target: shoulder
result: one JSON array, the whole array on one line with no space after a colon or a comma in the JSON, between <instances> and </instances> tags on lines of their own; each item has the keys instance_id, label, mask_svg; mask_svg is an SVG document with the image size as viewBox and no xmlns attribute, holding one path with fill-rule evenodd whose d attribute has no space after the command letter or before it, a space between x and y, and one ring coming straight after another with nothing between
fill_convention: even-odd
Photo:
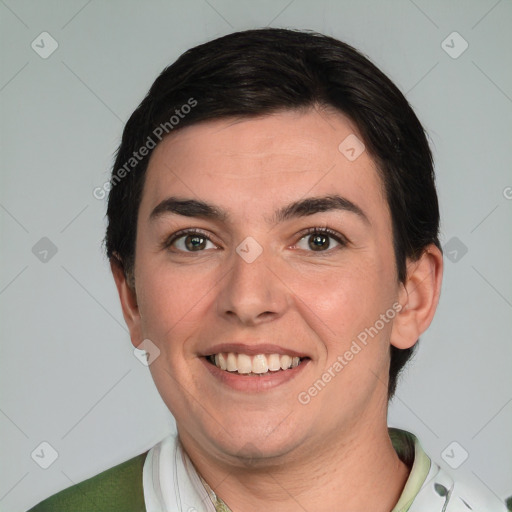
<instances>
[{"instance_id":1,"label":"shoulder","mask_svg":"<svg viewBox=\"0 0 512 512\"><path fill-rule=\"evenodd\" d=\"M474 510L501 512L507 512L508 508L505 502L501 501L500 498L489 489L479 482L467 479L454 477L454 481L452 489L448 491L448 496L446 512L458 512L459 510L464 512ZM441 493L446 492L446 490L438 486L434 492Z\"/></svg>"},{"instance_id":2,"label":"shoulder","mask_svg":"<svg viewBox=\"0 0 512 512\"><path fill-rule=\"evenodd\" d=\"M409 512L414 512L428 506L433 510L447 512L463 512L478 511L507 512L507 506L497 495L478 481L465 475L457 475L442 468L432 460L431 469L415 500Z\"/></svg>"},{"instance_id":3,"label":"shoulder","mask_svg":"<svg viewBox=\"0 0 512 512\"><path fill-rule=\"evenodd\" d=\"M145 511L142 478L143 467L148 451L139 455L94 476L82 482L67 488L48 498L29 510L28 512L97 512L102 511L117 512L141 512Z\"/></svg>"},{"instance_id":4,"label":"shoulder","mask_svg":"<svg viewBox=\"0 0 512 512\"><path fill-rule=\"evenodd\" d=\"M467 512L471 511L500 512L505 512L509 510L506 504L494 493L479 481L466 475L457 473L443 468L425 453L418 438L413 434L404 430L389 427L389 434L395 449L400 458L412 468L402 495L393 512L426 512Z\"/></svg>"}]
</instances>

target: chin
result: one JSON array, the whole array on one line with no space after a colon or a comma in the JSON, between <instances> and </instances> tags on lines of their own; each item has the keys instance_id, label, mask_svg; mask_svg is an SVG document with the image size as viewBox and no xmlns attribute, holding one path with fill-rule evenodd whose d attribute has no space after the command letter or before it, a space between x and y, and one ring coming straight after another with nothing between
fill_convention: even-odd
<instances>
[{"instance_id":1,"label":"chin","mask_svg":"<svg viewBox=\"0 0 512 512\"><path fill-rule=\"evenodd\" d=\"M255 429L254 426L249 429L230 429L229 434L223 431L221 436L214 438L212 441L218 451L222 453L230 459L236 459L238 465L242 467L268 466L269 462L278 465L283 458L287 456L303 443L296 429L286 428L280 431L275 424L273 429L268 430L268 423L265 428ZM289 434L293 431L293 437Z\"/></svg>"}]
</instances>

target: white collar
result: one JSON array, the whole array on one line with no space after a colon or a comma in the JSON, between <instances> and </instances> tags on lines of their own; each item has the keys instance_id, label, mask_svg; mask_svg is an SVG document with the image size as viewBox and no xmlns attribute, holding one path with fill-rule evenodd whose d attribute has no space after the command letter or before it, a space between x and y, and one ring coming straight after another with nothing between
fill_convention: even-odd
<instances>
[{"instance_id":1,"label":"white collar","mask_svg":"<svg viewBox=\"0 0 512 512\"><path fill-rule=\"evenodd\" d=\"M169 435L150 449L143 466L143 484L146 512L216 512L215 507L202 481L176 435ZM497 512L506 512L506 506L498 502L497 498L484 488L459 480L455 481L452 476L432 460L430 468L418 493L412 498L412 502L399 507L399 512L467 512L473 510L481 510ZM421 447L416 438L415 443L416 456L418 456Z\"/></svg>"},{"instance_id":2,"label":"white collar","mask_svg":"<svg viewBox=\"0 0 512 512\"><path fill-rule=\"evenodd\" d=\"M215 512L215 508L199 476L181 445L177 436L169 435L150 449L145 461L143 469L143 483L146 512Z\"/></svg>"}]
</instances>

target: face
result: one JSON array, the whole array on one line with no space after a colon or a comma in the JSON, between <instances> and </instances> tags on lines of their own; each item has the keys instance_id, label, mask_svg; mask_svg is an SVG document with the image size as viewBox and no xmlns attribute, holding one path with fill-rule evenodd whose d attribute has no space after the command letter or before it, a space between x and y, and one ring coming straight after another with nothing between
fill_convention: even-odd
<instances>
[{"instance_id":1,"label":"face","mask_svg":"<svg viewBox=\"0 0 512 512\"><path fill-rule=\"evenodd\" d=\"M361 138L352 123L341 114L312 110L305 112L285 112L253 119L207 122L182 129L163 141L153 152L148 168L138 217L135 271L137 310L130 328L134 345L148 338L161 352L149 367L160 394L177 421L180 435L220 461L240 455L277 458L315 451L343 431L349 432L371 421L385 421L390 342L400 292L393 249L391 219L381 180L370 155L364 150L359 156L341 143L349 136Z\"/></svg>"}]
</instances>

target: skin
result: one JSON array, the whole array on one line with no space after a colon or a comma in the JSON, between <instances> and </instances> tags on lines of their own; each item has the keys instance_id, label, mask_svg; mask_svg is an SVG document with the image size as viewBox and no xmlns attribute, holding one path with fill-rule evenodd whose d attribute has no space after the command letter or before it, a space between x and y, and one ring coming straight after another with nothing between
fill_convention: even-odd
<instances>
[{"instance_id":1,"label":"skin","mask_svg":"<svg viewBox=\"0 0 512 512\"><path fill-rule=\"evenodd\" d=\"M442 274L442 256L436 246L429 246L418 261L408 261L407 282L398 283L392 242L391 219L379 174L367 151L351 162L337 148L348 135L359 133L344 115L316 108L249 119L211 121L181 129L158 145L150 159L138 217L134 290L129 286L121 268L113 261L111 266L134 347L149 338L161 352L149 367L159 392L175 418L183 446L202 476L234 512L268 510L363 511L390 511L398 500L410 472L393 449L387 430L387 391L390 343L402 349L413 345L431 322L438 301ZM237 340L248 344L271 343L307 354L310 359L295 377L274 388L252 392L233 389L212 375L200 356L214 344ZM348 350L356 337L396 303L403 309L305 406L297 399ZM368 220L352 212L333 210L271 223L273 211L293 201L337 193L362 209ZM151 221L150 212L168 196L211 202L229 213L229 220L221 221L168 214ZM202 251L186 251L183 237L166 249L162 243L178 230L199 228L211 238ZM303 233L304 229L328 226L348 240L343 246L330 237L328 247L316 252L309 244L314 236ZM254 238L264 251L250 264L234 250L248 236Z\"/></svg>"}]
</instances>

